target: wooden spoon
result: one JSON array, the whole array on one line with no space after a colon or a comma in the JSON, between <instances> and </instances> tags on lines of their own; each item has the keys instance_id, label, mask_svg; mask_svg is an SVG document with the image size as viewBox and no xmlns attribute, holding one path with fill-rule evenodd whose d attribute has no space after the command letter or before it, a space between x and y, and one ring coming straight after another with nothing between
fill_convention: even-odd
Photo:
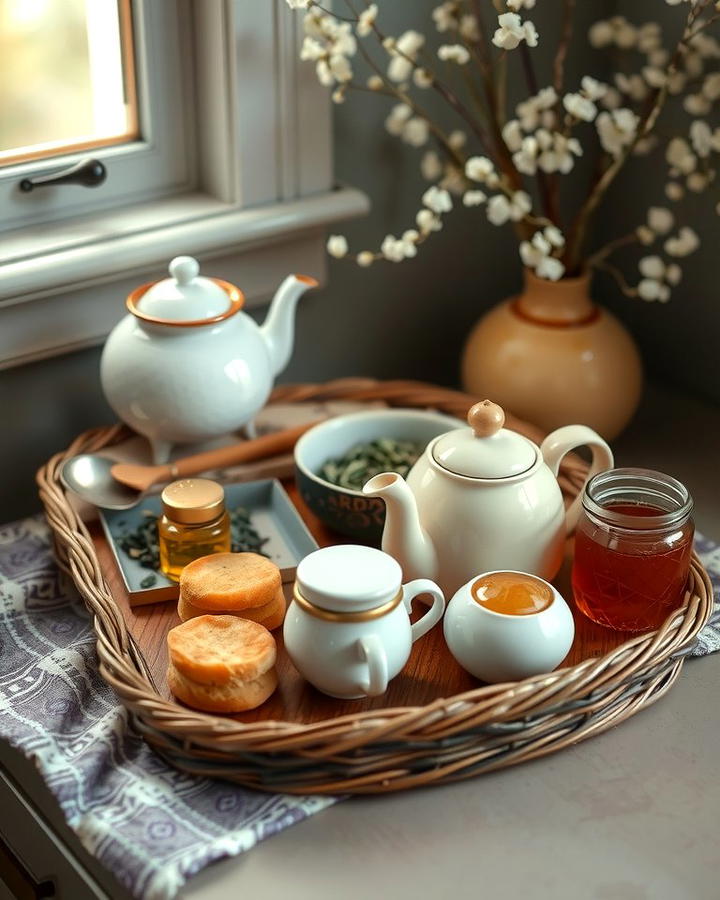
<instances>
[{"instance_id":1,"label":"wooden spoon","mask_svg":"<svg viewBox=\"0 0 720 900\"><path fill-rule=\"evenodd\" d=\"M204 452L162 465L145 465L117 463L111 467L111 474L114 479L141 492L146 491L157 482L190 476L212 469L222 468L229 465L250 462L290 451L301 435L318 423L319 420L236 444Z\"/></svg>"}]
</instances>

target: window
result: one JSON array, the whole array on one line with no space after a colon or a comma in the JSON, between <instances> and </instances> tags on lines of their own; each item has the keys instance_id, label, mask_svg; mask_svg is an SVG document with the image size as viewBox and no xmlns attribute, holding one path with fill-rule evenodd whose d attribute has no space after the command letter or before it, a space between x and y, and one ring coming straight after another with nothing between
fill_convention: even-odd
<instances>
[{"instance_id":1,"label":"window","mask_svg":"<svg viewBox=\"0 0 720 900\"><path fill-rule=\"evenodd\" d=\"M139 136L137 116L131 10L128 0L0 0L0 110L0 167L74 150L89 149L129 142Z\"/></svg>"},{"instance_id":2,"label":"window","mask_svg":"<svg viewBox=\"0 0 720 900\"><path fill-rule=\"evenodd\" d=\"M63 15L83 37L66 56L84 75L84 122L61 117L63 134L31 133L31 117L23 116L27 136L4 140L1 150L14 143L17 159L0 165L0 366L7 366L100 342L123 314L123 297L140 282L161 276L169 259L181 252L200 256L204 268L241 285L250 303L264 301L288 271L307 271L321 278L324 273L324 232L329 223L365 212L368 202L357 190L333 187L329 100L313 74L298 58L303 26L280 0L0 0L0 75L4 78L10 64L1 52L12 31L6 24L12 8L22 8L21 17L32 14ZM75 185L45 186L23 194L18 185L24 177L55 171L85 158L89 152L107 167L107 181L95 189ZM92 40L107 42L107 75L94 75ZM99 129L93 108L96 91L107 110L107 122ZM70 142L50 157L39 146L50 140ZM72 141L88 133L96 146L73 151ZM93 16L105 16L101 37L94 38ZM53 78L48 104L56 104L57 79ZM30 147L21 158L19 146Z\"/></svg>"},{"instance_id":3,"label":"window","mask_svg":"<svg viewBox=\"0 0 720 900\"><path fill-rule=\"evenodd\" d=\"M2 143L9 159L0 159L0 234L36 223L46 224L85 214L145 201L189 188L192 180L192 148L188 136L192 123L192 65L186 73L182 62L192 58L189 44L190 4L179 0L15 0L0 0L3 13L0 35L10 52L0 54L1 92L13 105L0 105L3 133L17 138ZM108 171L107 181L97 191L77 186L45 187L24 195L18 188L24 178L60 170L88 156L100 157ZM0 261L7 260L14 246L9 234L0 245ZM33 241L30 251L35 254L42 248ZM29 149L17 144L29 140Z\"/></svg>"}]
</instances>

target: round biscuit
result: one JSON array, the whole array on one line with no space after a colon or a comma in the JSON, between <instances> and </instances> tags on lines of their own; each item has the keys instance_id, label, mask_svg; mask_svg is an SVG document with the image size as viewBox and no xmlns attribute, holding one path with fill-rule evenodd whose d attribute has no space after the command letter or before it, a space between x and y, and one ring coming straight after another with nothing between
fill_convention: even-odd
<instances>
[{"instance_id":1,"label":"round biscuit","mask_svg":"<svg viewBox=\"0 0 720 900\"><path fill-rule=\"evenodd\" d=\"M224 685L203 684L186 677L171 664L167 674L168 686L175 697L188 706L207 712L236 713L256 708L266 701L276 689L278 681L275 667L249 681L244 681L236 676Z\"/></svg>"},{"instance_id":2,"label":"round biscuit","mask_svg":"<svg viewBox=\"0 0 720 900\"><path fill-rule=\"evenodd\" d=\"M219 685L224 684L235 676L249 681L264 673L274 665L277 653L275 640L267 629L262 625L234 615L203 615L188 620L168 631L167 640L170 661L180 673L196 682Z\"/></svg>"},{"instance_id":3,"label":"round biscuit","mask_svg":"<svg viewBox=\"0 0 720 900\"><path fill-rule=\"evenodd\" d=\"M180 620L184 622L194 617L210 614L217 615L234 615L259 623L271 631L280 626L284 620L287 606L282 586L277 592L273 600L260 607L237 610L214 610L210 612L190 603L181 592L177 609Z\"/></svg>"},{"instance_id":4,"label":"round biscuit","mask_svg":"<svg viewBox=\"0 0 720 900\"><path fill-rule=\"evenodd\" d=\"M243 553L219 553L199 558L185 566L180 577L180 584L184 597L195 606L208 611L222 610L233 611L262 606L272 601L277 591L282 585L280 570L272 561L258 554L247 552Z\"/></svg>"}]
</instances>

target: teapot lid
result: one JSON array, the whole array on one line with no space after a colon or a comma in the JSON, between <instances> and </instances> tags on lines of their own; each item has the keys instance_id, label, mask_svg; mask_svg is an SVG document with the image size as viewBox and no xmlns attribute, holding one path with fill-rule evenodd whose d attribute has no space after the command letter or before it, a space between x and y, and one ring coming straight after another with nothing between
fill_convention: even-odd
<instances>
[{"instance_id":1,"label":"teapot lid","mask_svg":"<svg viewBox=\"0 0 720 900\"><path fill-rule=\"evenodd\" d=\"M433 458L442 467L452 473L470 478L495 479L510 477L521 474L533 466L537 458L537 448L531 441L514 431L503 428L505 414L501 407L488 400L483 400L469 409L467 419L470 427L450 431L437 440L432 449Z\"/></svg>"},{"instance_id":2,"label":"teapot lid","mask_svg":"<svg viewBox=\"0 0 720 900\"><path fill-rule=\"evenodd\" d=\"M143 285L131 293L127 299L127 307L133 315L153 324L187 326L211 324L230 317L242 307L244 300L242 292L235 286L219 279L199 276L199 263L191 256L177 256L169 264L170 278Z\"/></svg>"}]
</instances>

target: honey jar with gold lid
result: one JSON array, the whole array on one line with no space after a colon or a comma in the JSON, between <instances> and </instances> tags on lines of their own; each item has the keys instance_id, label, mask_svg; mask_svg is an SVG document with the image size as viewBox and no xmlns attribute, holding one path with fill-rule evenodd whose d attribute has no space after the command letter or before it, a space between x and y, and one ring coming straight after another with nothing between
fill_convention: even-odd
<instances>
[{"instance_id":1,"label":"honey jar with gold lid","mask_svg":"<svg viewBox=\"0 0 720 900\"><path fill-rule=\"evenodd\" d=\"M190 478L173 482L165 487L161 495L163 513L158 522L160 565L163 575L177 583L183 568L192 561L203 556L231 550L230 519L225 508L224 491L221 485L211 480L202 478Z\"/></svg>"}]
</instances>

